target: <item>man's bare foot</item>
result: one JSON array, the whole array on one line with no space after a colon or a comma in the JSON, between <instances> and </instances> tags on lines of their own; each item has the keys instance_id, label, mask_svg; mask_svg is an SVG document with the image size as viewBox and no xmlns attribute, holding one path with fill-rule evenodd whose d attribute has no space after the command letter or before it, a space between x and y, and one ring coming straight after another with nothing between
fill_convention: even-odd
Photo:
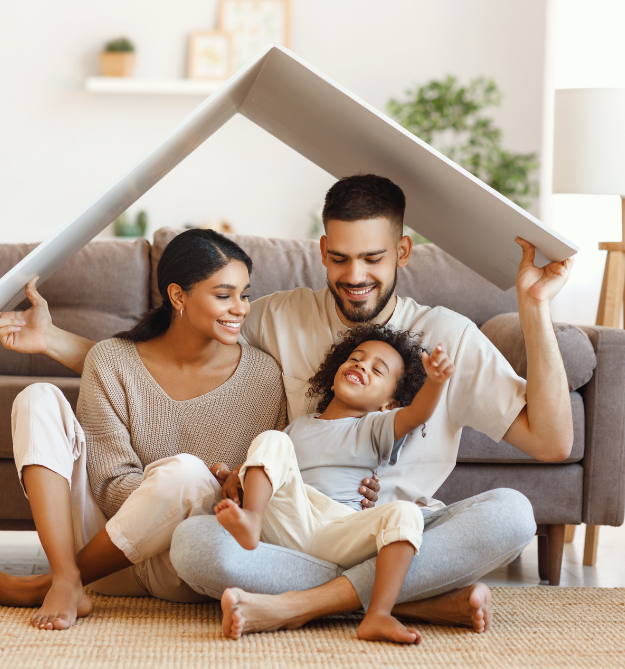
<instances>
[{"instance_id":1,"label":"man's bare foot","mask_svg":"<svg viewBox=\"0 0 625 669\"><path fill-rule=\"evenodd\" d=\"M255 549L259 544L262 526L262 518L250 511L241 508L230 499L225 499L215 506L215 510L218 522L227 530L244 549L251 550Z\"/></svg>"},{"instance_id":2,"label":"man's bare foot","mask_svg":"<svg viewBox=\"0 0 625 669\"><path fill-rule=\"evenodd\" d=\"M274 631L280 629L297 629L310 620L310 616L302 616L301 611L300 592L289 592L278 595L267 595L248 593L238 588L230 588L225 590L222 596L221 603L223 613L222 626L224 635L230 638L237 639L245 634Z\"/></svg>"},{"instance_id":3,"label":"man's bare foot","mask_svg":"<svg viewBox=\"0 0 625 669\"><path fill-rule=\"evenodd\" d=\"M489 588L483 583L475 583L475 584L449 592L439 596L413 602L406 602L395 606L392 613L396 616L413 620L419 620L441 625L454 625L470 627L475 633L483 633L490 629L492 621L491 594Z\"/></svg>"},{"instance_id":4,"label":"man's bare foot","mask_svg":"<svg viewBox=\"0 0 625 669\"><path fill-rule=\"evenodd\" d=\"M36 576L16 577L0 572L0 604L7 606L29 607L40 606L39 610L31 617L31 624L39 629L58 630L66 629L74 624L77 617L87 616L93 608L92 602L86 595L79 577L57 578L53 580L50 574Z\"/></svg>"},{"instance_id":5,"label":"man's bare foot","mask_svg":"<svg viewBox=\"0 0 625 669\"><path fill-rule=\"evenodd\" d=\"M31 624L36 628L48 630L64 630L74 625L77 617L84 617L90 614L94 606L84 591L80 577L56 577L53 581L40 609L31 617Z\"/></svg>"},{"instance_id":6,"label":"man's bare foot","mask_svg":"<svg viewBox=\"0 0 625 669\"><path fill-rule=\"evenodd\" d=\"M389 641L408 644L419 644L422 639L421 635L415 628L407 628L399 621L391 615L368 611L358 628L357 633L358 638L362 640L375 641Z\"/></svg>"}]
</instances>

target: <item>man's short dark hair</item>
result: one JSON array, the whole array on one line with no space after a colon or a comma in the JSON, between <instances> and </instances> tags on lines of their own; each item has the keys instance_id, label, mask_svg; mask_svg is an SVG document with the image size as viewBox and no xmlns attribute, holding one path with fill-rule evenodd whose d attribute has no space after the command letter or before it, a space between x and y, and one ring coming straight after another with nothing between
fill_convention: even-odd
<instances>
[{"instance_id":1,"label":"man's short dark hair","mask_svg":"<svg viewBox=\"0 0 625 669\"><path fill-rule=\"evenodd\" d=\"M406 203L402 189L387 178L371 174L357 175L342 178L330 188L326 196L322 217L325 229L329 220L351 221L364 220L383 217L389 220L399 239L403 234L403 221Z\"/></svg>"}]
</instances>

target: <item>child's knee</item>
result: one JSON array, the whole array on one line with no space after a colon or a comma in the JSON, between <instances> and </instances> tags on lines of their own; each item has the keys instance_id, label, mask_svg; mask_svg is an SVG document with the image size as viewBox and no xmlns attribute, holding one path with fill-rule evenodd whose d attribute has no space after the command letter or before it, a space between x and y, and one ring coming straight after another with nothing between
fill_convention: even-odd
<instances>
[{"instance_id":1,"label":"child's knee","mask_svg":"<svg viewBox=\"0 0 625 669\"><path fill-rule=\"evenodd\" d=\"M419 506L411 502L401 500L397 500L388 503L383 506L388 506L388 513L385 515L392 524L398 526L410 526L422 532L424 526L423 515Z\"/></svg>"},{"instance_id":2,"label":"child's knee","mask_svg":"<svg viewBox=\"0 0 625 669\"><path fill-rule=\"evenodd\" d=\"M262 455L274 455L282 460L289 459L294 455L294 447L290 438L283 432L275 430L269 430L258 435L253 441L248 450L247 457L247 461L250 462Z\"/></svg>"}]
</instances>

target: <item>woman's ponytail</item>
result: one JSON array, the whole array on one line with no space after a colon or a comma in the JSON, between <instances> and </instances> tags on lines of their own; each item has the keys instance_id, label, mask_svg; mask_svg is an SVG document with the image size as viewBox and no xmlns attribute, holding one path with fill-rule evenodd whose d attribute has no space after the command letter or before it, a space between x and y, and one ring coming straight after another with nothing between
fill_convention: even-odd
<instances>
[{"instance_id":1,"label":"woman's ponytail","mask_svg":"<svg viewBox=\"0 0 625 669\"><path fill-rule=\"evenodd\" d=\"M160 306L148 312L130 330L115 334L116 338L128 339L134 342L142 342L150 340L167 330L171 324L172 314L172 306L169 298L168 289L171 284L176 284L186 293L196 284L208 278L234 260L244 263L251 274L252 268L252 259L235 242L214 230L192 229L175 236L165 248L157 266L157 283L162 302Z\"/></svg>"},{"instance_id":2,"label":"woman's ponytail","mask_svg":"<svg viewBox=\"0 0 625 669\"><path fill-rule=\"evenodd\" d=\"M171 321L171 303L168 301L167 303L163 302L159 307L151 310L142 316L140 320L129 330L115 334L115 338L127 339L136 343L150 340L167 330Z\"/></svg>"}]
</instances>

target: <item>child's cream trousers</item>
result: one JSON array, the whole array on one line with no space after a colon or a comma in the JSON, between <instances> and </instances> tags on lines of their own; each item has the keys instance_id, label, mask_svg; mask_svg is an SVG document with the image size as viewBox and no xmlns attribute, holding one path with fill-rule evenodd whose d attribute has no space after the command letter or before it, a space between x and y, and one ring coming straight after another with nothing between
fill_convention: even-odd
<instances>
[{"instance_id":1,"label":"child's cream trousers","mask_svg":"<svg viewBox=\"0 0 625 669\"><path fill-rule=\"evenodd\" d=\"M397 541L408 541L417 553L421 545L423 530L423 514L416 504L405 501L393 501L375 508L358 511L331 499L303 482L298 466L293 443L287 434L273 430L262 433L253 441L239 475L245 490L245 471L251 467L262 467L273 486L272 498L266 507L261 539L265 542L299 551L326 561L333 562L344 568L350 568L373 556L384 546Z\"/></svg>"}]
</instances>

